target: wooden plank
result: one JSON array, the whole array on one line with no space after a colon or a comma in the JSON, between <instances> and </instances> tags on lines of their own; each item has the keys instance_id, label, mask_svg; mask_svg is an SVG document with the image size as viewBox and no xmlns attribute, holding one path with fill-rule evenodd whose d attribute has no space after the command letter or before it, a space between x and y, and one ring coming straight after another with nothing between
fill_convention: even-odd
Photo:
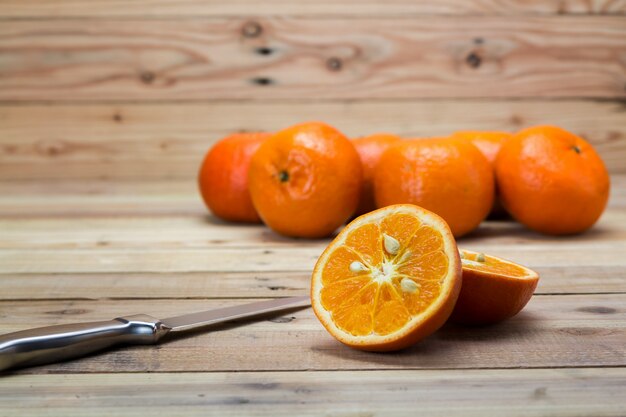
<instances>
[{"instance_id":1,"label":"wooden plank","mask_svg":"<svg viewBox=\"0 0 626 417\"><path fill-rule=\"evenodd\" d=\"M311 271L269 271L267 272L202 272L134 273L38 274L14 274L0 275L0 300L86 299L191 299L202 299L245 298L299 296L309 292ZM561 284L558 292L562 293L565 288L570 292L612 292L626 292L626 276L622 268L608 267L590 274L585 272L567 279L572 283L566 286L565 279L550 280ZM598 285L598 280L602 280L602 285Z\"/></svg>"},{"instance_id":2,"label":"wooden plank","mask_svg":"<svg viewBox=\"0 0 626 417\"><path fill-rule=\"evenodd\" d=\"M207 214L149 217L134 216L34 218L0 218L0 249L16 250L129 249L215 249L257 247L310 248L323 249L327 244L329 239L297 239L281 236L260 224L236 224L221 221ZM626 209L610 208L595 227L588 232L566 238L560 237L539 235L512 221L486 221L475 231L459 240L459 245L476 247L481 245L496 246L518 246L537 245L541 247L554 246L582 251L594 246L619 245L626 240Z\"/></svg>"},{"instance_id":3,"label":"wooden plank","mask_svg":"<svg viewBox=\"0 0 626 417\"><path fill-rule=\"evenodd\" d=\"M207 211L200 198L195 181L184 180L138 181L111 182L106 181L0 181L0 217L17 218L40 217L44 218L59 217L77 218L82 217L138 217L181 216L189 215L200 216L206 215Z\"/></svg>"},{"instance_id":4,"label":"wooden plank","mask_svg":"<svg viewBox=\"0 0 626 417\"><path fill-rule=\"evenodd\" d=\"M92 217L104 217L108 218L123 217L179 217L192 216L196 217L207 216L207 211L200 199L195 181L183 180L139 181L88 181L73 180L69 181L0 181L0 219L70 218L74 219ZM626 208L626 175L611 175L612 184L609 208L621 209ZM206 217L208 223L215 219Z\"/></svg>"},{"instance_id":5,"label":"wooden plank","mask_svg":"<svg viewBox=\"0 0 626 417\"><path fill-rule=\"evenodd\" d=\"M309 292L311 271L276 271L258 272L222 272L106 273L54 273L0 274L0 300L104 299L161 299L165 298L194 299L208 299L300 296ZM535 294L626 293L626 268L622 266L572 266L541 266L535 268L541 277Z\"/></svg>"},{"instance_id":6,"label":"wooden plank","mask_svg":"<svg viewBox=\"0 0 626 417\"><path fill-rule=\"evenodd\" d=\"M3 299L49 298L166 297L245 297L297 295L308 287L308 275L317 257L329 240L295 241L277 236L261 226L232 226L203 220L204 209L199 205L196 213L186 211L194 198L184 197L195 190L185 190L184 183L61 183L17 183L0 183L0 206L20 212L34 209L40 216L59 215L57 219L23 217L0 220L0 247L4 248L0 279ZM526 231L513 223L487 222L475 234L459 241L462 247L490 252L525 263L539 271L543 278L538 289L538 293L624 292L624 265L620 262L625 224L623 210L618 210L624 197L613 193L612 207L592 232L565 239L546 237ZM147 218L139 217L146 209L163 210L172 199L172 193L182 191L177 209L167 209L179 213ZM243 269L238 261L251 245L256 247L252 252L253 264ZM615 176L616 191L621 190L624 177ZM134 259L143 260L139 267L135 265ZM233 266L236 272L223 273ZM88 217L75 217L79 212Z\"/></svg>"},{"instance_id":7,"label":"wooden plank","mask_svg":"<svg viewBox=\"0 0 626 417\"><path fill-rule=\"evenodd\" d=\"M219 102L205 103L50 105L0 105L0 179L100 179L105 178L132 179L194 178L206 150L217 140L232 132L256 130L272 131L306 120L323 120L336 126L352 137L383 131L393 132L407 137L438 136L464 129L478 130L482 129L513 131L536 124L556 124L583 136L595 146L610 170L615 173L626 173L626 112L623 103L607 101L568 100L444 100L320 102Z\"/></svg>"},{"instance_id":8,"label":"wooden plank","mask_svg":"<svg viewBox=\"0 0 626 417\"><path fill-rule=\"evenodd\" d=\"M363 416L379 416L414 415L417 409L421 415L476 417L496 415L517 416L621 416L626 405L623 398L623 389L626 382L626 371L622 368L602 369L548 369L505 371L500 370L351 372L300 372L143 374L112 375L108 374L78 375L21 375L2 378L0 382L1 410L8 415L35 416L53 413L65 416L109 416L113 415L140 416L159 414L183 416L262 416L317 416L322 415Z\"/></svg>"},{"instance_id":9,"label":"wooden plank","mask_svg":"<svg viewBox=\"0 0 626 417\"><path fill-rule=\"evenodd\" d=\"M236 272L311 271L325 244L317 247L292 248L278 247L265 249L261 247L215 249L210 251L199 249L110 249L106 248L99 250L14 250L6 249L0 251L0 275L5 274L35 273L40 274L75 273L125 273L216 272L232 271ZM626 259L622 256L626 251L626 242L601 245L597 243L578 247L579 251L572 252L572 247L536 244L516 247L485 243L477 245L464 245L469 250L479 250L508 259L512 259L531 268L539 268L549 266L563 267L567 266L592 268L617 267L626 268Z\"/></svg>"},{"instance_id":10,"label":"wooden plank","mask_svg":"<svg viewBox=\"0 0 626 417\"><path fill-rule=\"evenodd\" d=\"M143 218L129 217L34 219L0 219L0 287L4 288L0 299L107 298L187 298L202 297L219 298L299 295L307 292L310 273L317 256L323 251L329 240L294 240L276 235L263 226L239 225L211 222L200 216ZM598 225L588 233L566 239L538 235L510 222L485 222L477 232L459 241L461 247L501 255L535 268L542 276L537 293L569 293L626 292L626 270L619 254L625 250L626 214L623 210L610 209ZM242 266L240 259L243 253L251 264Z\"/></svg>"},{"instance_id":11,"label":"wooden plank","mask_svg":"<svg viewBox=\"0 0 626 417\"><path fill-rule=\"evenodd\" d=\"M325 331L310 309L287 313L281 316L252 323L224 325L209 332L199 332L172 339L158 347L147 346L126 348L71 362L23 370L19 373L175 372L188 371L239 371L371 369L440 369L622 366L626 365L626 294L535 296L523 312L514 318L499 325L477 328L448 325L429 338L403 352L384 355L359 351L343 346ZM145 313L162 317L241 303L242 300L137 300L60 301L0 302L0 334L36 326L105 319L133 313Z\"/></svg>"},{"instance_id":12,"label":"wooden plank","mask_svg":"<svg viewBox=\"0 0 626 417\"><path fill-rule=\"evenodd\" d=\"M89 17L95 18L110 17L184 17L246 16L252 13L256 16L286 15L313 16L343 15L347 17L409 15L470 15L583 14L626 14L626 3L622 0L565 0L561 1L545 0L526 1L522 0L439 0L435 2L426 2L407 0L392 0L381 2L366 0L345 0L305 2L287 2L276 0L260 2L253 0L231 0L226 2L214 0L195 0L173 1L136 0L131 2L119 1L92 0L87 3L70 0L57 0L53 2L45 0L3 0L0 4L0 15L4 18L38 18Z\"/></svg>"},{"instance_id":13,"label":"wooden plank","mask_svg":"<svg viewBox=\"0 0 626 417\"><path fill-rule=\"evenodd\" d=\"M75 273L146 272L273 271L307 271L312 269L317 258L328 243L328 239L309 241L305 245L279 237L274 238L272 233L260 225L255 227L256 236L235 247L209 242L220 235L220 229L207 225L206 229L210 247L201 242L200 246L160 243L116 247L109 244L107 240L96 240L95 245L86 249L72 245L68 248L40 248L18 249L14 248L0 249L1 274L28 273ZM588 233L569 239L559 240L525 231L519 226L496 228L487 222L477 233L477 238L462 239L458 244L470 250L478 250L518 261L532 268L547 266L575 266L596 267L626 266L626 260L621 255L626 249L626 243L617 221L623 221L624 215L614 217L609 213ZM508 245L496 239L481 238L480 233L488 234L491 228L509 236L503 239ZM246 263L240 262L242 252L246 254ZM614 239L599 239L614 235ZM159 230L156 221L154 230ZM281 242L274 246L273 241ZM516 229L522 233L515 234Z\"/></svg>"},{"instance_id":14,"label":"wooden plank","mask_svg":"<svg viewBox=\"0 0 626 417\"><path fill-rule=\"evenodd\" d=\"M109 100L258 99L470 97L580 97L623 98L626 73L621 57L626 50L626 27L623 16L604 16L522 17L514 19L478 16L471 19L464 17L446 17L353 19L349 25L342 19L298 18L265 18L252 22L243 19L93 20L15 20L0 26L0 46L2 69L0 80L0 100Z\"/></svg>"}]
</instances>

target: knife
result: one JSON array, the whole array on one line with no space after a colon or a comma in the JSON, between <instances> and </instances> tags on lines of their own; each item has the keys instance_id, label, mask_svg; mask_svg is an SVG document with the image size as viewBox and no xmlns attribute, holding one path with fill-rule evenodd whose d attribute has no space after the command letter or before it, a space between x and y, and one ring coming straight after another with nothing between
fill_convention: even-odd
<instances>
[{"instance_id":1,"label":"knife","mask_svg":"<svg viewBox=\"0 0 626 417\"><path fill-rule=\"evenodd\" d=\"M168 318L160 320L144 314L121 317L106 321L49 326L0 335L0 371L13 368L39 365L61 361L82 356L120 344L137 344L141 345L156 344L167 334L211 325L248 317L252 317L274 312L310 306L309 296L301 296L271 300L211 310Z\"/></svg>"}]
</instances>

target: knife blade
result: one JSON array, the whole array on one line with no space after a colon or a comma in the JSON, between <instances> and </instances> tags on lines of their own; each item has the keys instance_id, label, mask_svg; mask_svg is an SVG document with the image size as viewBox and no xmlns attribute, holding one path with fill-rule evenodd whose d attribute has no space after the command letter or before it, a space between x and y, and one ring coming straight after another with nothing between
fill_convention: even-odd
<instances>
[{"instance_id":1,"label":"knife blade","mask_svg":"<svg viewBox=\"0 0 626 417\"><path fill-rule=\"evenodd\" d=\"M0 371L14 368L53 363L79 357L117 345L126 344L157 344L167 333L183 331L215 324L287 310L310 306L310 300L308 296L277 299L227 307L167 318L160 320L145 314L121 317L108 321L60 325L37 328L0 335Z\"/></svg>"},{"instance_id":2,"label":"knife blade","mask_svg":"<svg viewBox=\"0 0 626 417\"><path fill-rule=\"evenodd\" d=\"M161 323L170 328L172 332L187 330L194 328L215 324L247 317L265 314L290 308L304 307L310 305L310 300L308 296L301 296L264 301L222 308L168 318L161 320Z\"/></svg>"}]
</instances>

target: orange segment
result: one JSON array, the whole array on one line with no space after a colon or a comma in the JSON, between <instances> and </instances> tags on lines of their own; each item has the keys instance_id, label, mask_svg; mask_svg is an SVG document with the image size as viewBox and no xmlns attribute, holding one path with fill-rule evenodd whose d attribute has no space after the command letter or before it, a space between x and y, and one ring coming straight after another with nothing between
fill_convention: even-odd
<instances>
[{"instance_id":1,"label":"orange segment","mask_svg":"<svg viewBox=\"0 0 626 417\"><path fill-rule=\"evenodd\" d=\"M323 306L328 310L334 311L340 307L346 300L350 298L360 291L365 286L370 283L370 278L366 276L356 277L357 278L343 280L338 282L334 282L324 287L321 293L321 301Z\"/></svg>"},{"instance_id":2,"label":"orange segment","mask_svg":"<svg viewBox=\"0 0 626 417\"><path fill-rule=\"evenodd\" d=\"M377 285L368 285L359 291L359 292L336 309L333 316L338 326L352 335L359 336L370 334L372 330L372 313L375 303L377 289Z\"/></svg>"},{"instance_id":3,"label":"orange segment","mask_svg":"<svg viewBox=\"0 0 626 417\"><path fill-rule=\"evenodd\" d=\"M382 246L380 240L380 228L375 224L367 224L347 234L345 245L361 255L362 259L370 265L378 265L383 259Z\"/></svg>"},{"instance_id":4,"label":"orange segment","mask_svg":"<svg viewBox=\"0 0 626 417\"><path fill-rule=\"evenodd\" d=\"M532 296L539 280L538 274L530 269L506 260L485 254L462 250L463 282L461 291L451 319L457 323L479 325L499 322L515 315L524 308Z\"/></svg>"},{"instance_id":5,"label":"orange segment","mask_svg":"<svg viewBox=\"0 0 626 417\"><path fill-rule=\"evenodd\" d=\"M365 274L364 270L355 272L349 268L353 262L363 262L362 258L352 250L342 246L337 248L329 254L328 259L324 266L323 277L324 286L336 281L352 278L356 276Z\"/></svg>"},{"instance_id":6,"label":"orange segment","mask_svg":"<svg viewBox=\"0 0 626 417\"><path fill-rule=\"evenodd\" d=\"M382 220L380 226L380 231L384 234L391 236L398 240L401 246L406 245L415 233L420 225L420 220L415 215L398 213Z\"/></svg>"},{"instance_id":7,"label":"orange segment","mask_svg":"<svg viewBox=\"0 0 626 417\"><path fill-rule=\"evenodd\" d=\"M443 324L451 313L460 289L460 260L454 239L446 223L435 214L416 206L402 204L383 208L359 217L347 226L327 248L317 262L312 279L311 295L314 311L327 330L336 338L347 345L366 350L393 350L403 348L429 335Z\"/></svg>"},{"instance_id":8,"label":"orange segment","mask_svg":"<svg viewBox=\"0 0 626 417\"><path fill-rule=\"evenodd\" d=\"M445 253L442 249L419 256L412 256L407 260L400 264L397 269L398 273L412 277L417 276L421 276L421 280L439 280L446 275L448 268L448 259Z\"/></svg>"},{"instance_id":9,"label":"orange segment","mask_svg":"<svg viewBox=\"0 0 626 417\"><path fill-rule=\"evenodd\" d=\"M396 292L402 296L404 305L411 315L415 315L424 310L439 296L440 290L440 286L438 282L428 281L423 280L418 283L413 279L406 277L398 277L393 284ZM407 288L407 280L410 280L416 282L417 289L413 292L409 291L403 291L403 287Z\"/></svg>"},{"instance_id":10,"label":"orange segment","mask_svg":"<svg viewBox=\"0 0 626 417\"><path fill-rule=\"evenodd\" d=\"M386 335L394 332L401 328L410 320L411 316L404 304L404 301L395 288L385 281L379 288L376 301L376 305L374 311L373 329L376 334Z\"/></svg>"},{"instance_id":11,"label":"orange segment","mask_svg":"<svg viewBox=\"0 0 626 417\"><path fill-rule=\"evenodd\" d=\"M416 233L412 237L410 244L413 250L422 253L429 253L441 248L443 245L443 238L440 234L436 233L432 226L423 226L416 230Z\"/></svg>"}]
</instances>

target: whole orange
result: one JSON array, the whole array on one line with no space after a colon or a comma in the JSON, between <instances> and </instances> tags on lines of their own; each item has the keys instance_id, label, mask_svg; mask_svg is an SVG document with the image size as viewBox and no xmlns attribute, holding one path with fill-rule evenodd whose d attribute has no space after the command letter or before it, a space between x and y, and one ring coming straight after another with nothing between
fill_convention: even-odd
<instances>
[{"instance_id":1,"label":"whole orange","mask_svg":"<svg viewBox=\"0 0 626 417\"><path fill-rule=\"evenodd\" d=\"M495 161L501 147L504 142L513 136L511 133L498 131L458 131L453 134L453 137L456 138L469 141L478 148L493 166L495 176ZM496 182L494 204L490 214L490 218L501 218L505 216L506 212L499 199L499 194Z\"/></svg>"},{"instance_id":2,"label":"whole orange","mask_svg":"<svg viewBox=\"0 0 626 417\"><path fill-rule=\"evenodd\" d=\"M279 233L288 236L314 238L328 236L346 221L354 212L357 206L362 179L362 170L359 157L351 141L335 128L321 122L309 122L296 125L276 133L262 144L252 159L249 174L250 191L253 203L262 219L270 228Z\"/></svg>"},{"instance_id":3,"label":"whole orange","mask_svg":"<svg viewBox=\"0 0 626 417\"><path fill-rule=\"evenodd\" d=\"M490 211L494 198L494 179L491 165L479 150L469 142L450 138L433 138L405 141L393 146L384 152L377 166L374 178L374 188L377 205L381 207L393 204L408 203L414 204L436 213L448 223L455 237L459 237L475 229Z\"/></svg>"},{"instance_id":4,"label":"whole orange","mask_svg":"<svg viewBox=\"0 0 626 417\"><path fill-rule=\"evenodd\" d=\"M248 187L248 171L251 157L261 144L261 143L271 135L267 133L238 133L225 137L214 145L206 155L199 171L198 180L201 195L206 205L214 215L228 221L247 222L260 222L260 218L255 210L250 197Z\"/></svg>"},{"instance_id":5,"label":"whole orange","mask_svg":"<svg viewBox=\"0 0 626 417\"><path fill-rule=\"evenodd\" d=\"M376 166L383 152L391 145L397 143L401 138L392 134L379 133L368 136L354 139L353 143L360 157L363 170L363 181L358 208L355 214L358 215L366 213L376 209L373 188L373 179Z\"/></svg>"},{"instance_id":6,"label":"whole orange","mask_svg":"<svg viewBox=\"0 0 626 417\"><path fill-rule=\"evenodd\" d=\"M503 204L509 213L520 222L530 228L539 232L555 235L579 233L589 228L598 220L608 201L610 182L605 165L590 144L575 134L554 126L536 126L521 131L503 145L496 162L496 175Z\"/></svg>"}]
</instances>

